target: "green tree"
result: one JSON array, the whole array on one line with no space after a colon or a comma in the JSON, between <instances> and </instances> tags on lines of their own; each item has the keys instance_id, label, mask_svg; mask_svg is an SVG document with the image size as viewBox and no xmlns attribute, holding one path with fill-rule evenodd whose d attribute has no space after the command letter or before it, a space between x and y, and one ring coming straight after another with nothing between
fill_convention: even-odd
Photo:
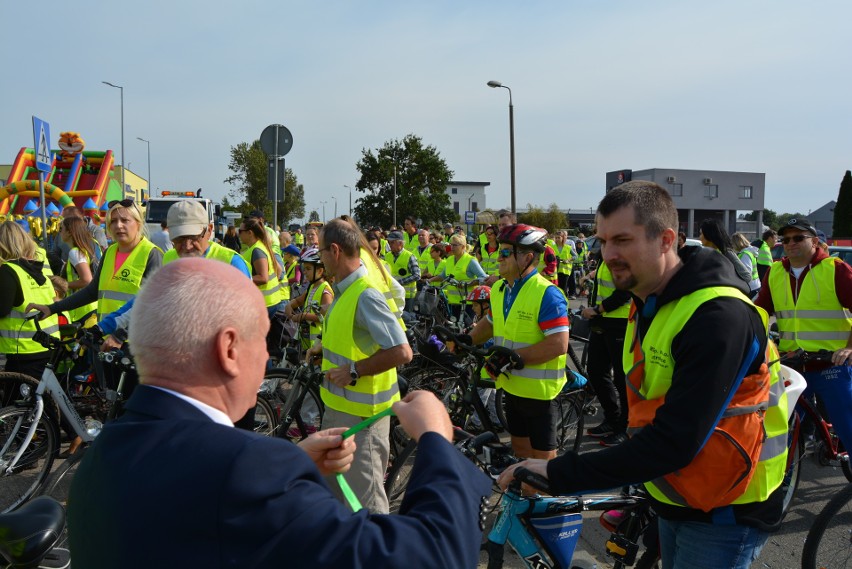
<instances>
[{"instance_id":1,"label":"green tree","mask_svg":"<svg viewBox=\"0 0 852 569\"><path fill-rule=\"evenodd\" d=\"M806 217L804 214L798 212L794 213L786 213L778 214L773 225L769 226L776 230L777 230L788 222L792 218L797 218ZM769 225L765 220L764 219L764 224Z\"/></svg>"},{"instance_id":2,"label":"green tree","mask_svg":"<svg viewBox=\"0 0 852 569\"><path fill-rule=\"evenodd\" d=\"M309 215L309 217L308 221L311 222L319 222L320 218L319 214L316 210L312 210Z\"/></svg>"},{"instance_id":3,"label":"green tree","mask_svg":"<svg viewBox=\"0 0 852 569\"><path fill-rule=\"evenodd\" d=\"M852 237L852 171L847 170L841 182L839 192L834 211L832 234L832 238L836 239L841 238L848 238Z\"/></svg>"},{"instance_id":4,"label":"green tree","mask_svg":"<svg viewBox=\"0 0 852 569\"><path fill-rule=\"evenodd\" d=\"M527 204L528 212L518 214L518 222L543 228L552 233L559 229L566 229L568 226L568 216L562 212L556 203L551 203L546 211L542 208L531 204Z\"/></svg>"},{"instance_id":5,"label":"green tree","mask_svg":"<svg viewBox=\"0 0 852 569\"><path fill-rule=\"evenodd\" d=\"M228 169L234 173L223 181L235 187L228 194L236 201L235 208L245 214L255 209L263 211L265 218L271 220L273 208L272 203L267 197L267 184L268 158L261 148L259 139L249 144L244 142L232 147L230 151L231 157ZM303 217L305 212L304 189L291 169L287 168L285 172L285 185L283 198L278 204L278 218L275 225L285 226L291 219Z\"/></svg>"},{"instance_id":6,"label":"green tree","mask_svg":"<svg viewBox=\"0 0 852 569\"><path fill-rule=\"evenodd\" d=\"M365 195L357 199L353 212L361 225L365 227L375 225L387 228L393 224L394 184L394 175L396 172L396 192L397 224L401 226L405 217L412 216L421 220L423 225L433 225L459 218L450 205L450 199L445 190L453 174L434 146L424 146L421 138L410 133L401 140L389 140L378 150L363 149L361 158L356 167L361 175L355 189Z\"/></svg>"}]
</instances>

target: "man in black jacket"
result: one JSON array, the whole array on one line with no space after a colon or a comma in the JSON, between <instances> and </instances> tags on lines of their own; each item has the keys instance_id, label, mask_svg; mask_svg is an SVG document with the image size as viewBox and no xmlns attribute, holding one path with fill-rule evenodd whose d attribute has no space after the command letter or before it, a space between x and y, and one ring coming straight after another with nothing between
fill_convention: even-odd
<instances>
[{"instance_id":1,"label":"man in black jacket","mask_svg":"<svg viewBox=\"0 0 852 569\"><path fill-rule=\"evenodd\" d=\"M609 192L598 208L597 233L603 244L603 258L611 270L616 288L629 290L633 296L632 320L625 343L625 364L633 360L633 329L644 360L637 377L628 371L628 389L644 397L631 396L630 410L631 437L621 445L582 455L571 452L550 461L526 461L521 464L549 478L557 495L606 489L645 481L660 519L660 543L664 567L748 567L757 557L770 532L779 527L782 513L780 486L786 457L786 394L778 393L765 410L767 437L761 448L769 453L776 441L781 443L771 468L766 466L762 452L755 468L759 472L733 500L705 509L691 506L693 499L679 501L688 493L669 494L667 484L688 472L694 474L693 464L707 456L718 420L750 379L760 376L766 385L777 386L777 375L769 374L765 365L766 327L759 310L745 297L749 290L736 276L730 263L715 251L689 246L677 252L677 212L666 190L650 181L629 182ZM658 404L648 421L633 421L644 403ZM760 427L745 433L752 440L764 439ZM500 485L508 485L515 467L501 475ZM720 461L723 475L736 476L726 461ZM653 395L645 389L652 383L659 390ZM706 488L693 486L687 490L700 494Z\"/></svg>"}]
</instances>

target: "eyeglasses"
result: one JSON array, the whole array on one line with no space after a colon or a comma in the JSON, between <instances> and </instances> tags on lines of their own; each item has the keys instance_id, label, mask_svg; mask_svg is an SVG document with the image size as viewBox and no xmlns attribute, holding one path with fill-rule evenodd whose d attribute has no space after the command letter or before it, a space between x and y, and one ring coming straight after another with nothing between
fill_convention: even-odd
<instances>
[{"instance_id":1,"label":"eyeglasses","mask_svg":"<svg viewBox=\"0 0 852 569\"><path fill-rule=\"evenodd\" d=\"M122 200L114 200L110 201L107 205L109 209L111 209L116 206L126 207L131 207L135 202L131 199L124 199Z\"/></svg>"},{"instance_id":2,"label":"eyeglasses","mask_svg":"<svg viewBox=\"0 0 852 569\"><path fill-rule=\"evenodd\" d=\"M240 233L249 232L252 230L248 229L241 228L237 230Z\"/></svg>"},{"instance_id":3,"label":"eyeglasses","mask_svg":"<svg viewBox=\"0 0 852 569\"><path fill-rule=\"evenodd\" d=\"M324 251L326 251L330 250L331 246L330 244L329 246L321 248L318 249L318 254Z\"/></svg>"},{"instance_id":4,"label":"eyeglasses","mask_svg":"<svg viewBox=\"0 0 852 569\"><path fill-rule=\"evenodd\" d=\"M199 235L195 236L183 236L172 239L172 243L174 244L175 248L182 248L190 242L194 245L198 245L203 238L207 235L208 228L205 228Z\"/></svg>"},{"instance_id":5,"label":"eyeglasses","mask_svg":"<svg viewBox=\"0 0 852 569\"><path fill-rule=\"evenodd\" d=\"M513 255L514 250L510 248L502 248L498 250L499 252L499 256L503 258L507 258Z\"/></svg>"},{"instance_id":6,"label":"eyeglasses","mask_svg":"<svg viewBox=\"0 0 852 569\"><path fill-rule=\"evenodd\" d=\"M790 243L792 241L796 243L800 243L807 239L810 239L816 236L808 235L804 235L800 234L793 236L787 237L783 237L780 239L781 243L785 245Z\"/></svg>"}]
</instances>

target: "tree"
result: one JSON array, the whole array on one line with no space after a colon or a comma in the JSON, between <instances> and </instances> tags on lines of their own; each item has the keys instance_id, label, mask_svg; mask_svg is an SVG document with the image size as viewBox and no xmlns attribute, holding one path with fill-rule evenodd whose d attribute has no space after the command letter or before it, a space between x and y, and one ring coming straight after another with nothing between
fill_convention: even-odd
<instances>
[{"instance_id":1,"label":"tree","mask_svg":"<svg viewBox=\"0 0 852 569\"><path fill-rule=\"evenodd\" d=\"M839 192L834 211L832 234L833 239L852 237L852 171L847 170L841 182Z\"/></svg>"},{"instance_id":2,"label":"tree","mask_svg":"<svg viewBox=\"0 0 852 569\"><path fill-rule=\"evenodd\" d=\"M387 228L393 224L394 176L396 170L396 189L397 224L401 226L407 215L421 220L423 226L434 225L459 218L450 205L450 199L445 190L453 174L435 147L423 145L422 139L410 133L401 140L390 140L376 151L362 148L362 157L356 166L361 176L356 185L356 190L366 195L357 199L354 213L360 224L365 227L375 225Z\"/></svg>"},{"instance_id":3,"label":"tree","mask_svg":"<svg viewBox=\"0 0 852 569\"><path fill-rule=\"evenodd\" d=\"M568 226L568 218L560 209L556 203L551 203L546 212L540 207L527 204L528 211L525 213L518 214L518 222L543 228L552 233L559 229L566 229Z\"/></svg>"},{"instance_id":4,"label":"tree","mask_svg":"<svg viewBox=\"0 0 852 569\"><path fill-rule=\"evenodd\" d=\"M231 148L231 159L228 168L233 174L223 181L236 187L229 192L230 197L238 202L237 209L245 214L255 209L263 211L265 219L272 220L272 203L267 197L268 158L261 148L259 139L250 144L243 142ZM304 186L299 184L295 175L288 167L285 171L285 184L283 200L278 202L278 218L275 225L286 225L291 219L303 217L305 212L304 193Z\"/></svg>"},{"instance_id":5,"label":"tree","mask_svg":"<svg viewBox=\"0 0 852 569\"><path fill-rule=\"evenodd\" d=\"M319 214L316 210L312 210L309 215L309 217L308 221L311 222L319 222L320 218Z\"/></svg>"}]
</instances>

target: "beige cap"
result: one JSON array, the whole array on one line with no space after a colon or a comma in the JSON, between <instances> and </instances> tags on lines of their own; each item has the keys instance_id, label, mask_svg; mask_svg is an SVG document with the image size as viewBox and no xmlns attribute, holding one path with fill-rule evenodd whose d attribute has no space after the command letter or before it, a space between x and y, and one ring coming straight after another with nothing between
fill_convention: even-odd
<instances>
[{"instance_id":1,"label":"beige cap","mask_svg":"<svg viewBox=\"0 0 852 569\"><path fill-rule=\"evenodd\" d=\"M167 224L170 238L187 237L200 235L204 230L208 228L210 223L207 211L203 204L191 199L184 199L174 204L169 208L167 216Z\"/></svg>"}]
</instances>

